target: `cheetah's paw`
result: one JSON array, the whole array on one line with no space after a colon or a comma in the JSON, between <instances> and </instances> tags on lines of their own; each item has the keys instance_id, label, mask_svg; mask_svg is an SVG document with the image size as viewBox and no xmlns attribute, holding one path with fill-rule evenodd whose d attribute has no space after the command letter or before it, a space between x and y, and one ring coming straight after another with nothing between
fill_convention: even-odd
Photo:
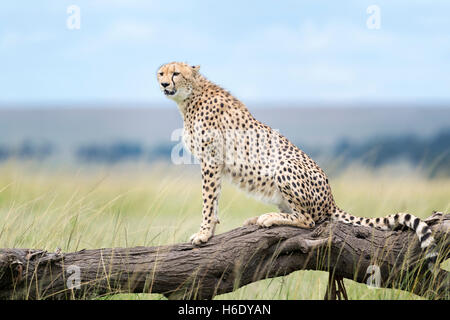
<instances>
[{"instance_id":1,"label":"cheetah's paw","mask_svg":"<svg viewBox=\"0 0 450 320\"><path fill-rule=\"evenodd\" d=\"M269 227L275 224L277 220L277 218L274 213L267 213L262 215L257 218L256 224L262 227Z\"/></svg>"},{"instance_id":2,"label":"cheetah's paw","mask_svg":"<svg viewBox=\"0 0 450 320\"><path fill-rule=\"evenodd\" d=\"M213 235L204 231L199 231L191 236L189 240L193 245L199 245L203 243L206 243L211 237Z\"/></svg>"},{"instance_id":3,"label":"cheetah's paw","mask_svg":"<svg viewBox=\"0 0 450 320\"><path fill-rule=\"evenodd\" d=\"M259 217L260 216L255 216L257 217L253 217L248 219L244 221L243 226L247 226L254 225L256 224Z\"/></svg>"}]
</instances>

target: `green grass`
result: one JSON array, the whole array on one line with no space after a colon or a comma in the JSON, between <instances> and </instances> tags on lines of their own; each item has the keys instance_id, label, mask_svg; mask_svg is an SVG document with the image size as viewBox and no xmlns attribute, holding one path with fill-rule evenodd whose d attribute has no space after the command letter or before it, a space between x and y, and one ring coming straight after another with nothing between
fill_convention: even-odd
<instances>
[{"instance_id":1,"label":"green grass","mask_svg":"<svg viewBox=\"0 0 450 320\"><path fill-rule=\"evenodd\" d=\"M9 163L0 166L0 247L33 248L54 251L58 246L65 252L74 251L86 248L148 246L186 242L190 235L197 231L201 218L201 186L199 168L192 166L140 165L113 167L70 168L48 169L35 164L19 164ZM450 179L426 179L419 172L410 170L401 174L393 169L383 169L375 172L359 167L352 167L341 174L330 178L335 199L341 208L355 215L371 217L406 211L423 218L429 216L433 210L449 212L450 202ZM326 272L310 271L299 271L284 277L269 279L250 284L231 293L220 295L215 299L323 299L328 277ZM221 233L242 225L244 219L276 209L246 196L229 184L225 182L220 201L220 222L215 233ZM404 291L384 289L373 289L350 280L344 280L350 299L419 299L419 297ZM162 299L162 295L150 294L121 294L108 297L108 299ZM450 263L446 260L444 267L449 270Z\"/></svg>"}]
</instances>

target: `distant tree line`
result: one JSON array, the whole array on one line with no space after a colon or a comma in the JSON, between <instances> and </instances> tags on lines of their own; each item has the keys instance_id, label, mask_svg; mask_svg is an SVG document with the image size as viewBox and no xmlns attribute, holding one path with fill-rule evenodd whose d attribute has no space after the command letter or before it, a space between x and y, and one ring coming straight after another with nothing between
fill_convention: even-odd
<instances>
[{"instance_id":1,"label":"distant tree line","mask_svg":"<svg viewBox=\"0 0 450 320\"><path fill-rule=\"evenodd\" d=\"M406 160L414 166L420 166L428 170L432 177L440 173L450 177L450 128L436 134L430 138L419 138L413 135L391 136L380 137L369 139L361 143L356 143L346 139L339 141L332 150L312 149L302 145L302 148L314 158L323 154L330 155L334 158L340 159L343 166L358 160L368 166L379 167L400 160ZM75 160L82 163L100 163L113 164L128 161L147 161L151 162L157 160L170 161L172 149L177 142L160 144L151 148L145 147L140 142L118 141L107 144L87 144L79 146L74 152ZM42 161L56 154L57 148L49 143L34 143L30 141L25 141L14 148L0 145L0 162L10 159L28 160L37 160Z\"/></svg>"},{"instance_id":2,"label":"distant tree line","mask_svg":"<svg viewBox=\"0 0 450 320\"><path fill-rule=\"evenodd\" d=\"M116 163L128 160L139 160L143 156L144 150L142 146L138 143L132 142L118 142L110 145L95 144L87 145L79 147L76 151L76 155L77 159L83 162L93 162Z\"/></svg>"},{"instance_id":3,"label":"distant tree line","mask_svg":"<svg viewBox=\"0 0 450 320\"><path fill-rule=\"evenodd\" d=\"M152 148L147 149L138 142L122 142L124 141L107 144L92 144L79 147L76 151L76 157L78 161L92 163L106 163L113 164L125 161L132 161L141 160L148 161L163 160L170 161L170 156L173 145L168 144L160 144Z\"/></svg>"},{"instance_id":4,"label":"distant tree line","mask_svg":"<svg viewBox=\"0 0 450 320\"><path fill-rule=\"evenodd\" d=\"M407 160L412 166L420 166L429 171L430 175L444 174L450 177L450 129L441 132L428 139L421 139L415 136L411 135L388 137L381 137L373 138L358 144L347 140L343 140L336 145L333 151L334 155L342 160L342 163L350 163L355 160L372 167L380 167L399 160Z\"/></svg>"},{"instance_id":5,"label":"distant tree line","mask_svg":"<svg viewBox=\"0 0 450 320\"><path fill-rule=\"evenodd\" d=\"M0 162L5 161L11 158L22 160L36 160L41 161L45 160L50 157L55 153L56 149L53 144L47 142L41 143L37 143L27 140L14 147L0 145Z\"/></svg>"}]
</instances>

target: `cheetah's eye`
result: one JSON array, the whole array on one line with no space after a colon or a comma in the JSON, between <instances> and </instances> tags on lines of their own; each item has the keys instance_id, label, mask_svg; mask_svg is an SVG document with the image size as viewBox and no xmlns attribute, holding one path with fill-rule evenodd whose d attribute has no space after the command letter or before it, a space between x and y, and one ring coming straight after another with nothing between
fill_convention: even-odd
<instances>
[{"instance_id":1,"label":"cheetah's eye","mask_svg":"<svg viewBox=\"0 0 450 320\"><path fill-rule=\"evenodd\" d=\"M162 72L160 72L159 75L162 76L165 74Z\"/></svg>"},{"instance_id":2,"label":"cheetah's eye","mask_svg":"<svg viewBox=\"0 0 450 320\"><path fill-rule=\"evenodd\" d=\"M175 72L174 71L173 76L177 76L181 73L178 72Z\"/></svg>"}]
</instances>

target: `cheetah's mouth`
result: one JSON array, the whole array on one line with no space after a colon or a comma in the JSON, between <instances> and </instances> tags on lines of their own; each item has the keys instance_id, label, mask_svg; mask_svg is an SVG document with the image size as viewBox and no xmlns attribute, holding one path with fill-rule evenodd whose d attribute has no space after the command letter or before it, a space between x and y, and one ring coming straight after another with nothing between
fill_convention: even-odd
<instances>
[{"instance_id":1,"label":"cheetah's mouth","mask_svg":"<svg viewBox=\"0 0 450 320\"><path fill-rule=\"evenodd\" d=\"M164 93L167 97L168 96L174 95L176 92L176 90L170 91L166 89L165 88Z\"/></svg>"}]
</instances>

